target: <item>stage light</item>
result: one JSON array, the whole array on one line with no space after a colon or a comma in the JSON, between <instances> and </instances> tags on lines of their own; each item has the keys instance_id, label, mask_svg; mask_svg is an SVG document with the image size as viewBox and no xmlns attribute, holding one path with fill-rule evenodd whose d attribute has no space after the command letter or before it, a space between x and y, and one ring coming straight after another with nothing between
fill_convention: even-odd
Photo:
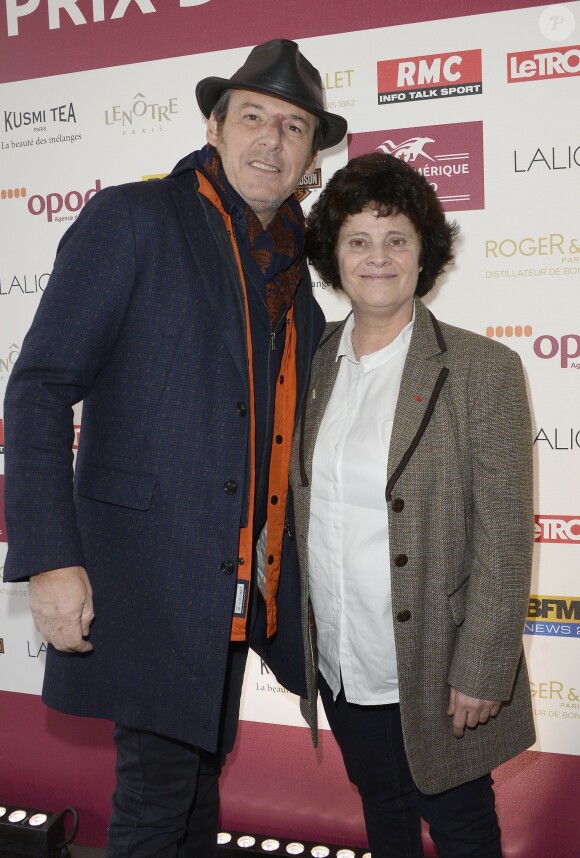
<instances>
[{"instance_id":1,"label":"stage light","mask_svg":"<svg viewBox=\"0 0 580 858\"><path fill-rule=\"evenodd\" d=\"M253 837L248 835L243 835L237 839L237 844L242 848L246 849L254 846L257 840Z\"/></svg>"},{"instance_id":2,"label":"stage light","mask_svg":"<svg viewBox=\"0 0 580 858\"><path fill-rule=\"evenodd\" d=\"M60 813L21 806L0 804L0 856L6 854L18 856L29 856L29 858L64 858L69 855L67 846L75 838L78 828L78 813L72 808L67 808ZM67 812L73 815L73 831L66 837L64 822Z\"/></svg>"},{"instance_id":3,"label":"stage light","mask_svg":"<svg viewBox=\"0 0 580 858\"><path fill-rule=\"evenodd\" d=\"M368 850L350 848L314 842L291 840L279 837L268 837L264 839L244 832L235 832L221 831L217 836L218 848L218 855L222 858L229 856L240 858L242 851L247 856L263 856L267 853L280 856L301 855L313 858L373 858Z\"/></svg>"}]
</instances>

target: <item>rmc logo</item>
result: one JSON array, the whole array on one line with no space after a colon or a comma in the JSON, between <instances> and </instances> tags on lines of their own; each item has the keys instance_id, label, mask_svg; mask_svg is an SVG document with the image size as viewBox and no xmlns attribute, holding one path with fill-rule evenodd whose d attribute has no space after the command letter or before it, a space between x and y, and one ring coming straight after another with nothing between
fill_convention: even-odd
<instances>
[{"instance_id":1,"label":"rmc logo","mask_svg":"<svg viewBox=\"0 0 580 858\"><path fill-rule=\"evenodd\" d=\"M469 50L460 52L436 55L431 55L382 61L377 62L378 103L383 104L481 94L482 90L482 66L480 50Z\"/></svg>"}]
</instances>

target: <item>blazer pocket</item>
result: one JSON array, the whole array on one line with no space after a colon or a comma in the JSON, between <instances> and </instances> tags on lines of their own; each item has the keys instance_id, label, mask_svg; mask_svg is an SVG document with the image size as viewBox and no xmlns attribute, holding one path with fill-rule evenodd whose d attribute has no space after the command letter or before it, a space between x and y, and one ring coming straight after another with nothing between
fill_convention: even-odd
<instances>
[{"instance_id":1,"label":"blazer pocket","mask_svg":"<svg viewBox=\"0 0 580 858\"><path fill-rule=\"evenodd\" d=\"M457 626L461 625L465 618L465 608L467 596L467 593L470 576L466 576L466 577L455 590L448 594L448 599L454 621Z\"/></svg>"},{"instance_id":2,"label":"blazer pocket","mask_svg":"<svg viewBox=\"0 0 580 858\"><path fill-rule=\"evenodd\" d=\"M131 473L89 464L85 464L77 475L77 491L79 495L85 498L137 510L148 510L151 506L157 478L151 475Z\"/></svg>"}]
</instances>

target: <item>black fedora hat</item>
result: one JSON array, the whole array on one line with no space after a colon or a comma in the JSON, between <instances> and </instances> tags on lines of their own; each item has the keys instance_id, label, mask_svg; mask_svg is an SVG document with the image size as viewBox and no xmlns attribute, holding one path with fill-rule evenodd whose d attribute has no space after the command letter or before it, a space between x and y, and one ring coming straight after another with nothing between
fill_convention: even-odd
<instances>
[{"instance_id":1,"label":"black fedora hat","mask_svg":"<svg viewBox=\"0 0 580 858\"><path fill-rule=\"evenodd\" d=\"M291 40L275 39L256 46L251 52L243 65L228 79L213 77L204 78L196 86L196 97L202 113L208 118L220 96L226 89L241 89L265 93L299 106L318 117L321 124L321 149L329 148L340 142L346 133L347 123L343 117L325 111L321 77L318 71L300 52L297 44Z\"/></svg>"}]
</instances>

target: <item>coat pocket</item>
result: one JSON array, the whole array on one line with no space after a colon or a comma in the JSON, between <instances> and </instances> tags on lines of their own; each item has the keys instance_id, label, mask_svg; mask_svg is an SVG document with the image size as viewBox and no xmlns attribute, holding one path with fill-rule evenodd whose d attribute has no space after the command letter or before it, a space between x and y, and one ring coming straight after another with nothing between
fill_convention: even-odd
<instances>
[{"instance_id":1,"label":"coat pocket","mask_svg":"<svg viewBox=\"0 0 580 858\"><path fill-rule=\"evenodd\" d=\"M139 510L148 510L151 506L154 491L157 480L154 475L132 473L88 464L84 464L76 480L76 490L81 497L123 507Z\"/></svg>"},{"instance_id":2,"label":"coat pocket","mask_svg":"<svg viewBox=\"0 0 580 858\"><path fill-rule=\"evenodd\" d=\"M463 622L465 618L465 608L470 577L471 576L466 576L456 589L447 596L454 621L457 626L460 626Z\"/></svg>"}]
</instances>

